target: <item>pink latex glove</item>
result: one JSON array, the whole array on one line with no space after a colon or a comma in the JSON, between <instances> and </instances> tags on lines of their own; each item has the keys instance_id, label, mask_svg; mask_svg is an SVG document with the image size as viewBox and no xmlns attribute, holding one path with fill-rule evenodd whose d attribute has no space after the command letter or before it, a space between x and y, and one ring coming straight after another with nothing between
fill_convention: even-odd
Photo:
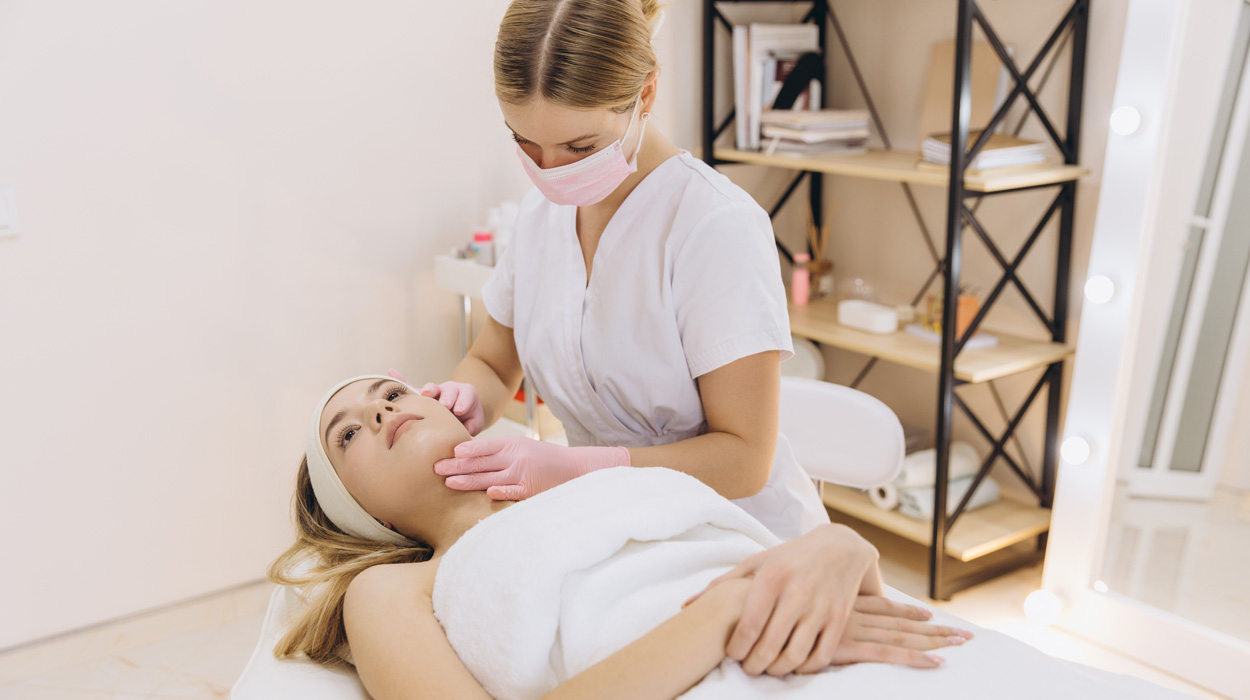
<instances>
[{"instance_id":1,"label":"pink latex glove","mask_svg":"<svg viewBox=\"0 0 1250 700\"><path fill-rule=\"evenodd\" d=\"M477 435L484 427L485 421L484 412L475 388L470 384L450 381L439 384L427 383L418 390L422 395L437 399L457 417L471 435ZM389 369L387 375L411 385L414 385L395 369Z\"/></svg>"},{"instance_id":2,"label":"pink latex glove","mask_svg":"<svg viewBox=\"0 0 1250 700\"><path fill-rule=\"evenodd\" d=\"M508 436L467 441L455 447L455 458L442 460L434 464L435 473L449 477L445 482L448 487L463 491L485 490L492 499L519 501L595 470L619 466L631 466L630 454L625 447L567 447L518 436Z\"/></svg>"}]
</instances>

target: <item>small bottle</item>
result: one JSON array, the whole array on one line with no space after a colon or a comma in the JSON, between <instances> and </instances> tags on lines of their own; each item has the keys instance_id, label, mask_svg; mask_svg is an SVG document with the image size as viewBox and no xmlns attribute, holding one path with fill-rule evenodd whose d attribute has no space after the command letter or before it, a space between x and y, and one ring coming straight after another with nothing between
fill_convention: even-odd
<instances>
[{"instance_id":1,"label":"small bottle","mask_svg":"<svg viewBox=\"0 0 1250 700\"><path fill-rule=\"evenodd\" d=\"M492 234L489 230L480 229L473 232L473 245L478 249L477 258L477 262L482 265L493 266L495 261Z\"/></svg>"},{"instance_id":2,"label":"small bottle","mask_svg":"<svg viewBox=\"0 0 1250 700\"><path fill-rule=\"evenodd\" d=\"M810 272L806 264L810 261L810 255L806 253L797 253L792 256L794 262L791 287L792 302L798 306L806 305L810 298Z\"/></svg>"}]
</instances>

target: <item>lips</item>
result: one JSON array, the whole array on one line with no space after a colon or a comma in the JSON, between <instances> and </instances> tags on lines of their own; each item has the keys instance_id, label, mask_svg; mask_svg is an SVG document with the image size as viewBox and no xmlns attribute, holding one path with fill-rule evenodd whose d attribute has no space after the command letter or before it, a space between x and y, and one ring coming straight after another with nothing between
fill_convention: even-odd
<instances>
[{"instance_id":1,"label":"lips","mask_svg":"<svg viewBox=\"0 0 1250 700\"><path fill-rule=\"evenodd\" d=\"M399 432L402 427L407 424L421 419L421 417L411 414L399 414L390 424L387 429L387 434L388 450L392 447Z\"/></svg>"}]
</instances>

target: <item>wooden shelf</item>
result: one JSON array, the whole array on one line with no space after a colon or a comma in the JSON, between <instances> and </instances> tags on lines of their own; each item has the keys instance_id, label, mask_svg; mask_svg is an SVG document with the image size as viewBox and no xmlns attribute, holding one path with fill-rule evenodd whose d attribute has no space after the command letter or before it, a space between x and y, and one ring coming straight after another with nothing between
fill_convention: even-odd
<instances>
[{"instance_id":1,"label":"wooden shelf","mask_svg":"<svg viewBox=\"0 0 1250 700\"><path fill-rule=\"evenodd\" d=\"M1051 510L1037 506L1025 504L1002 498L994 504L963 513L947 535L945 543L946 555L966 562L1006 548L1037 536L1048 531ZM894 510L889 511L876 507L865 493L855 489L824 484L824 502L829 508L926 546L931 544L931 522L912 519Z\"/></svg>"},{"instance_id":2,"label":"wooden shelf","mask_svg":"<svg viewBox=\"0 0 1250 700\"><path fill-rule=\"evenodd\" d=\"M936 372L940 370L940 346L903 331L886 335L872 334L837 324L836 300L827 297L814 300L806 306L789 305L791 333L823 344L848 350L915 368ZM1031 340L994 332L1000 343L996 346L961 351L955 362L955 378L970 383L980 383L1053 363L1072 355L1075 348L1057 343Z\"/></svg>"},{"instance_id":3,"label":"wooden shelf","mask_svg":"<svg viewBox=\"0 0 1250 700\"><path fill-rule=\"evenodd\" d=\"M764 153L723 148L714 150L715 157L720 160L888 181L940 186L945 187L950 177L945 170L923 163L921 156L915 152L872 150L864 154L824 156L806 156L768 155ZM1088 169L1074 165L1041 164L988 171L971 171L965 175L965 190L975 192L994 192L1074 181L1088 173Z\"/></svg>"}]
</instances>

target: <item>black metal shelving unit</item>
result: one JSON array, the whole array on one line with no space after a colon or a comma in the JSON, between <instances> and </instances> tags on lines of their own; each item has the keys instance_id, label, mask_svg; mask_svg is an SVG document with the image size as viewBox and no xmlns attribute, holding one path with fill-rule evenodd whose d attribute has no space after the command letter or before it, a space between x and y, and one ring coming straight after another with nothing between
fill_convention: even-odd
<instances>
[{"instance_id":1,"label":"black metal shelving unit","mask_svg":"<svg viewBox=\"0 0 1250 700\"><path fill-rule=\"evenodd\" d=\"M1077 179L1084 171L1077 165L1090 0L1074 0L1033 60L1021 71L975 0L957 0L951 162L946 175L921 171L889 153L892 145L830 0L749 0L755 3L777 2L811 6L803 21L818 24L820 49L828 61L828 28L835 34L885 150L874 155L795 159L772 158L715 145L736 118L732 111L717 123L715 111L716 36L732 34L732 24L719 7L748 0L704 0L702 158L711 165L755 163L799 171L770 212L774 218L806 178L813 221L823 222L823 175L836 174L899 182L935 266L912 303L917 304L940 276L943 299L958 299L964 231L972 231L1004 271L963 336L956 336L956 304L944 305L942 338L935 362L920 353L873 347L870 341L829 325L833 318L826 312L792 310L792 327L797 334L869 355L870 359L851 385L856 387L881 358L936 371L939 380L936 429L937 473L933 521L925 538L912 531L912 540L927 539L929 550L929 596L946 600L955 592L1039 559L1044 555L1049 516L1018 532L1025 533L1012 544L1035 539L1029 551L951 576L952 527L964 517L968 500L996 462L1001 459L1037 498L1038 509L1049 510L1054 496L1064 359L1072 352L1066 343L1069 278ZM1009 109L1021 98L1029 104L1024 118L1036 118L1063 157L1064 165L1039 168L1032 176L995 179L992 174L973 178L966 171L991 134L1007 117ZM1050 337L1050 344L1019 340L1019 353L1032 359L1028 362L996 365L963 349L1009 284L1018 289ZM1055 197L1017 254L1008 260L975 215L981 203L991 196L1044 188L1056 190ZM980 138L972 141L969 132L971 54L974 28L978 26L1015 83ZM963 499L947 517L948 480L954 411L957 406L992 446ZM1056 214L1058 218L1053 312L1047 314L1017 274L1018 268ZM1040 475L1004 450L1042 390L1046 389L1046 425ZM1043 86L1065 45L1071 46L1066 123L1062 135L1042 107L1030 82L1039 72ZM946 187L945 250L940 252L921 215L910 187L915 184ZM988 382L1007 427L996 436L960 396L956 387ZM1014 415L1008 416L992 380L1036 368L1043 372ZM998 549L967 548L953 560L972 561ZM778 240L779 253L792 262L792 253Z\"/></svg>"}]
</instances>

